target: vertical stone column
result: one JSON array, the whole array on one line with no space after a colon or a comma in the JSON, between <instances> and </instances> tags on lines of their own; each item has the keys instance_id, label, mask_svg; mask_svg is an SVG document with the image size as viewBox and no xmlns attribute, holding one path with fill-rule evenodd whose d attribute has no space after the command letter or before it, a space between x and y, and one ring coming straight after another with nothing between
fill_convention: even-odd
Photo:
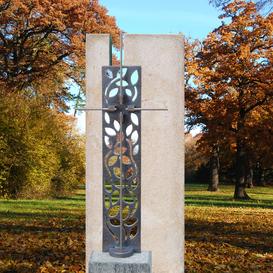
<instances>
[{"instance_id":1,"label":"vertical stone column","mask_svg":"<svg viewBox=\"0 0 273 273\"><path fill-rule=\"evenodd\" d=\"M125 38L124 65L140 65L142 69L142 108L168 108L167 112L154 111L150 112L142 111L142 150L141 199L142 235L141 239L143 251L148 250L152 251L153 267L153 273L178 273L183 272L184 232L184 217L183 213L184 207L184 148L183 144L184 132L183 120L184 100L183 77L184 73L183 60L183 38L179 35L133 35L127 34Z\"/></svg>"},{"instance_id":2,"label":"vertical stone column","mask_svg":"<svg viewBox=\"0 0 273 273\"><path fill-rule=\"evenodd\" d=\"M102 115L101 111L88 111L86 114L86 191L86 262L87 266L92 250L101 251L102 247L102 166ZM110 63L110 36L106 34L100 34L98 35L87 35L86 48L86 91L87 101L86 108L102 108L102 66L109 65Z\"/></svg>"}]
</instances>

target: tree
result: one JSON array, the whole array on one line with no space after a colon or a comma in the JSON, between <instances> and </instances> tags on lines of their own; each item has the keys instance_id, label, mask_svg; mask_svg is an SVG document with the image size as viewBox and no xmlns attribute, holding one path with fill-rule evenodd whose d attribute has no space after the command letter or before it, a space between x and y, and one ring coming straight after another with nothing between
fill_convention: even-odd
<instances>
[{"instance_id":1,"label":"tree","mask_svg":"<svg viewBox=\"0 0 273 273\"><path fill-rule=\"evenodd\" d=\"M97 0L93 1L87 0L72 1L64 0L0 0L0 15L1 19L0 28L0 86L4 87L1 91L6 93L15 92L23 93L28 96L43 96L47 104L60 109L67 109L66 102L74 98L70 91L69 84L73 83L79 85L81 94L84 90L85 52L85 33L110 33L113 38L114 44L118 45L119 29L116 24L115 19L107 14L107 9L101 6Z\"/></svg>"},{"instance_id":2,"label":"tree","mask_svg":"<svg viewBox=\"0 0 273 273\"><path fill-rule=\"evenodd\" d=\"M11 198L26 197L36 197L58 195L69 192L84 179L84 152L83 139L74 130L73 119L65 114L74 99L78 100L84 92L85 50L85 33L110 33L113 39L113 43L117 46L119 42L119 29L116 24L115 18L108 15L106 9L96 0L91 1L87 0L72 1L66 0L0 0L0 145L0 195ZM79 87L79 94L73 95L72 83Z\"/></svg>"},{"instance_id":3,"label":"tree","mask_svg":"<svg viewBox=\"0 0 273 273\"><path fill-rule=\"evenodd\" d=\"M209 125L206 119L203 114L202 109L198 103L198 95L195 91L195 86L194 82L195 76L196 71L198 71L198 66L196 60L196 56L201 50L202 46L200 41L198 40L191 41L191 39L185 39L185 69L186 103L186 125L189 131L196 126L202 127L204 133L199 135L199 139L197 143L195 143L195 153L199 150L199 157L201 156L206 160L202 162L202 167L208 166L210 174L209 178L209 182L208 191L217 191L219 188L219 174L220 170L219 155L219 146L217 143L221 142L219 138L220 134L216 134L212 128L208 131ZM186 161L192 162L191 157L193 156L187 158L187 149L186 150ZM189 168L186 162L186 168ZM185 147L187 148L187 142ZM200 164L197 166L200 168Z\"/></svg>"},{"instance_id":4,"label":"tree","mask_svg":"<svg viewBox=\"0 0 273 273\"><path fill-rule=\"evenodd\" d=\"M27 198L55 196L61 195L69 192L75 188L79 184L84 182L84 146L81 138L73 129L73 118L63 113L60 113L55 110L45 108L41 99L27 99L18 94L10 94L0 99L0 195L9 198L15 198L22 197Z\"/></svg>"},{"instance_id":5,"label":"tree","mask_svg":"<svg viewBox=\"0 0 273 273\"><path fill-rule=\"evenodd\" d=\"M221 26L208 35L195 57L195 65L190 66L194 84L186 90L187 110L192 122L196 124L202 124L209 136L222 140L222 145L227 144L233 145L235 150L236 182L234 199L247 199L248 195L245 190L246 164L248 157L252 152L252 146L257 140L255 126L263 123L260 114L265 111L267 115L272 107L272 94L273 86L272 75L273 71L272 60L272 30L273 14L263 17L257 12L254 2L235 1L224 8L224 13L220 18L224 20ZM268 134L269 124L259 127L263 132L260 136Z\"/></svg>"},{"instance_id":6,"label":"tree","mask_svg":"<svg viewBox=\"0 0 273 273\"><path fill-rule=\"evenodd\" d=\"M211 171L210 176L210 181L208 189L208 191L218 191L219 189L219 173L220 167L219 156L218 145L216 144L213 148L212 154L210 160L210 169Z\"/></svg>"}]
</instances>

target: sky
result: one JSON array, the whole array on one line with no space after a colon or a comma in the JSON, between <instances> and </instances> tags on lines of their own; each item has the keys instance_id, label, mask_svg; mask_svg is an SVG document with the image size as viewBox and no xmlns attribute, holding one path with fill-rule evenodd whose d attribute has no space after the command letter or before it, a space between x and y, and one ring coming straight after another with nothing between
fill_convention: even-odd
<instances>
[{"instance_id":1,"label":"sky","mask_svg":"<svg viewBox=\"0 0 273 273\"><path fill-rule=\"evenodd\" d=\"M143 0L131 1L133 0L100 0L100 3L108 9L109 15L115 16L118 26L124 31L128 33L135 34L141 33L144 34L176 34L183 33L185 36L193 38L204 39L210 31L219 26L221 22L218 18L220 12L210 5L208 0ZM78 127L81 132L85 132L85 114L82 113L78 115Z\"/></svg>"},{"instance_id":2,"label":"sky","mask_svg":"<svg viewBox=\"0 0 273 273\"><path fill-rule=\"evenodd\" d=\"M135 1L125 0L101 0L100 3L108 9L110 15L115 16L119 27L126 32L130 33L157 34L172 34L183 33L184 35L202 39L220 23L218 18L219 12L209 4L209 0L146 0L139 0Z\"/></svg>"}]
</instances>

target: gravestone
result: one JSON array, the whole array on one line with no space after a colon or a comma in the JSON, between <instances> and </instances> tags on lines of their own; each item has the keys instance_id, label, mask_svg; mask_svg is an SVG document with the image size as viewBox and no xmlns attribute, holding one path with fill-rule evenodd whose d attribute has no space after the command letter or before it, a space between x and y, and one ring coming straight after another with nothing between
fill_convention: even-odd
<instances>
[{"instance_id":1,"label":"gravestone","mask_svg":"<svg viewBox=\"0 0 273 273\"><path fill-rule=\"evenodd\" d=\"M141 107L148 109L168 109L168 111L146 111L141 113L141 221L140 241L136 242L135 248L140 251L151 251L153 259L153 273L179 273L183 271L184 231L183 212L184 192L183 194L184 176L183 115L183 38L178 35L133 35L127 34L124 38L124 66L136 66L141 68ZM105 198L103 187L103 153L102 128L103 124L102 113L98 111L91 111L86 113L87 148L86 153L87 157L86 186L87 193L86 212L86 256L87 266L92 252L92 259L98 258L97 251L108 250L103 239L105 224L102 216ZM87 82L87 103L86 108L101 108L104 104L102 93L103 87L102 68L110 65L111 52L110 37L106 35L87 35L87 48L86 52L87 68L86 74Z\"/></svg>"}]
</instances>

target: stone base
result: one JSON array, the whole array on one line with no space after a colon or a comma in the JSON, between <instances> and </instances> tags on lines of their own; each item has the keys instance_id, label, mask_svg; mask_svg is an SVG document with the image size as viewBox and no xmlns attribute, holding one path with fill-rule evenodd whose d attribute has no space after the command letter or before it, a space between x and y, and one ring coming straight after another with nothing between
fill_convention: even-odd
<instances>
[{"instance_id":1,"label":"stone base","mask_svg":"<svg viewBox=\"0 0 273 273\"><path fill-rule=\"evenodd\" d=\"M89 263L89 273L152 273L152 256L151 252L146 252L136 253L132 256L127 258L114 258L108 254L110 253L93 251L90 258Z\"/></svg>"}]
</instances>

